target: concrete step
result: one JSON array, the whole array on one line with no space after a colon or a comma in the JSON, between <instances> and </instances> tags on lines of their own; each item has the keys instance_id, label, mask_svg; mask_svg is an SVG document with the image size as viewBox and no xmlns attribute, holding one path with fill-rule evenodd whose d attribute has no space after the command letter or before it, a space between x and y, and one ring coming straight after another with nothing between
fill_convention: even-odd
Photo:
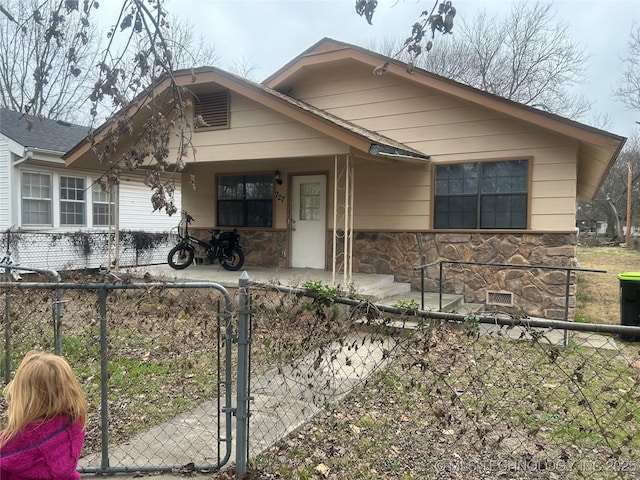
<instances>
[{"instance_id":1,"label":"concrete step","mask_svg":"<svg viewBox=\"0 0 640 480\"><path fill-rule=\"evenodd\" d=\"M373 303L380 303L387 298L393 298L411 293L411 285L408 283L395 282L391 281L391 282L384 283L373 287L369 287L361 293L363 297Z\"/></svg>"},{"instance_id":2,"label":"concrete step","mask_svg":"<svg viewBox=\"0 0 640 480\"><path fill-rule=\"evenodd\" d=\"M400 302L415 302L421 310L422 308L422 295L420 291L416 290L409 290L398 294L388 295L376 303L392 306ZM453 312L462 313L461 309L464 304L462 295L448 294L442 294L442 312ZM424 292L424 310L429 311L438 311L440 306L440 299L438 293Z\"/></svg>"}]
</instances>

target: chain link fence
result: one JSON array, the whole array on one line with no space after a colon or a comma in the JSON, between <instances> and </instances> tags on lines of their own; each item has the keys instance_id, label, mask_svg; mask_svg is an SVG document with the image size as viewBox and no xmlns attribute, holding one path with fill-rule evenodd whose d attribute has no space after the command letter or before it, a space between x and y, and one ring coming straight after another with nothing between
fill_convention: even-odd
<instances>
[{"instance_id":1,"label":"chain link fence","mask_svg":"<svg viewBox=\"0 0 640 480\"><path fill-rule=\"evenodd\" d=\"M89 415L85 442L79 470L85 473L117 473L122 472L215 470L228 461L231 454L231 375L227 364L231 364L231 297L222 286L210 283L168 284L158 283L124 283L112 276L95 283L88 281L86 275L77 273L61 282L0 283L0 328L4 339L0 388L8 382L25 353L34 348L63 354L74 370L87 397ZM0 414L7 406L1 403Z\"/></svg>"},{"instance_id":2,"label":"chain link fence","mask_svg":"<svg viewBox=\"0 0 640 480\"><path fill-rule=\"evenodd\" d=\"M410 311L342 298L325 286L305 285L303 290L256 284L252 290L252 353L271 360L265 365L252 361L251 380L252 409L249 446L252 467L260 478L396 479L529 478L631 479L640 476L640 350L637 343L620 341L619 333L640 335L640 328L539 320L497 314L485 317Z\"/></svg>"},{"instance_id":3,"label":"chain link fence","mask_svg":"<svg viewBox=\"0 0 640 480\"><path fill-rule=\"evenodd\" d=\"M44 269L52 269L57 271L70 270L93 269L101 267L109 267L108 260L115 264L116 258L115 235L104 232L63 232L59 233L39 232L18 232L9 230L0 235L0 258L10 251L13 263ZM167 254L173 244L168 233L151 233L139 231L121 231L119 237L119 249L117 256L119 266L133 266L166 263Z\"/></svg>"},{"instance_id":4,"label":"chain link fence","mask_svg":"<svg viewBox=\"0 0 640 480\"><path fill-rule=\"evenodd\" d=\"M479 316L426 312L372 304L357 298L341 298L336 290L319 282L307 282L302 289L253 283L239 289L237 302L217 284L132 283L108 275L96 283L77 273L58 282L0 283L0 328L4 339L1 376L3 385L28 349L39 348L62 353L74 368L88 397L90 416L80 470L86 473L215 471L233 457L232 449L246 451L249 478L322 479L587 478L637 478L640 466L640 350L637 343L620 340L620 335L640 336L639 327L569 323L508 315ZM247 379L234 376L248 346L251 352ZM239 326L245 314L252 319L249 330ZM247 422L246 431L232 427ZM246 399L250 411L239 409Z\"/></svg>"}]
</instances>

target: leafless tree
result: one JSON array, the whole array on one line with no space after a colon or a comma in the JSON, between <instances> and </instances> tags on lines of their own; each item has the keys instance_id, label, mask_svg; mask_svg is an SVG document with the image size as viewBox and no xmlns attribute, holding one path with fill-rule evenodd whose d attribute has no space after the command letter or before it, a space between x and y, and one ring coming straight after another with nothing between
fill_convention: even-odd
<instances>
[{"instance_id":1,"label":"leafless tree","mask_svg":"<svg viewBox=\"0 0 640 480\"><path fill-rule=\"evenodd\" d=\"M89 94L96 75L91 68L96 63L100 50L100 39L96 29L88 20L92 12L78 9L67 10L64 5L40 0L3 0L0 4L4 15L0 15L0 98L1 106L12 110L26 112L38 116L75 122L80 121L82 114L89 102ZM62 22L66 26L63 36L57 29Z\"/></svg>"},{"instance_id":2,"label":"leafless tree","mask_svg":"<svg viewBox=\"0 0 640 480\"><path fill-rule=\"evenodd\" d=\"M628 107L631 109L640 110L640 26L634 26L630 34L628 45L628 50L627 54L623 59L624 65L624 69L620 87L614 91L615 96Z\"/></svg>"},{"instance_id":3,"label":"leafless tree","mask_svg":"<svg viewBox=\"0 0 640 480\"><path fill-rule=\"evenodd\" d=\"M240 76L244 78L250 79L256 81L255 71L259 68L251 58L244 55L239 56L228 69L230 72Z\"/></svg>"},{"instance_id":4,"label":"leafless tree","mask_svg":"<svg viewBox=\"0 0 640 480\"><path fill-rule=\"evenodd\" d=\"M593 224L597 221L607 220L607 233L615 242L623 242L625 237L623 229L628 208L632 208L632 212L638 212L640 201L640 137L634 136L628 140L623 151L614 163L601 188L592 202L588 203L582 202L578 204L578 211L577 220ZM628 179L628 167L630 161L632 166L632 176L631 180L632 186L631 205L627 205Z\"/></svg>"},{"instance_id":5,"label":"leafless tree","mask_svg":"<svg viewBox=\"0 0 640 480\"><path fill-rule=\"evenodd\" d=\"M151 201L155 210L163 209L169 214L175 213L177 208L174 203L175 175L183 169L188 158L194 154L191 142L192 127L187 111L190 95L176 83L173 73L176 65L175 44L171 42L170 25L163 0L122 0L119 14L107 36L107 44L97 61L97 72L89 94L94 125L102 113L100 105L110 105L112 121L107 126L92 133L89 138L93 151L105 172L99 182L104 185L118 183L122 168L136 169L144 165L148 167L145 182L152 190ZM23 33L38 28L32 47L43 52L38 62L25 64L24 78L33 78L34 87L26 102L18 105L20 110L33 114L41 103L47 109L52 100L46 96L47 86L56 82L56 61L60 58L68 58L68 69L62 74L78 76L89 70L79 62L77 43L88 43L88 33L95 25L95 12L100 8L97 0L43 0L27 4L24 19L20 15L21 2L2 0L0 4L0 17ZM177 135L178 140L175 158L170 159L169 140ZM142 122L142 128L133 130L133 120ZM44 16L45 6L50 13ZM115 154L124 148L124 152Z\"/></svg>"},{"instance_id":6,"label":"leafless tree","mask_svg":"<svg viewBox=\"0 0 640 480\"><path fill-rule=\"evenodd\" d=\"M197 36L194 25L189 22L172 14L167 21L167 27L165 35L166 44L172 53L173 66L175 70L218 64L219 58L214 45L207 42L203 35ZM142 75L136 70L123 68L119 70L117 89L128 101L132 101L141 90L150 87L157 78L159 72L147 67ZM151 44L151 37L147 35L136 35L118 49L113 45L109 50L110 57L123 59L121 63L130 65L136 63L140 57L140 53L152 51ZM112 97L107 95L96 100L95 107L94 123L100 123L113 114Z\"/></svg>"},{"instance_id":7,"label":"leafless tree","mask_svg":"<svg viewBox=\"0 0 640 480\"><path fill-rule=\"evenodd\" d=\"M589 103L586 98L569 94L569 89L584 78L584 68L588 59L582 48L572 40L567 23L555 20L550 4L523 2L514 2L508 14L500 17L490 16L484 11L473 17L469 23L459 22L456 26L455 34L443 36L435 47L428 52L402 51L401 58L429 71L520 103L575 119L588 113Z\"/></svg>"}]
</instances>

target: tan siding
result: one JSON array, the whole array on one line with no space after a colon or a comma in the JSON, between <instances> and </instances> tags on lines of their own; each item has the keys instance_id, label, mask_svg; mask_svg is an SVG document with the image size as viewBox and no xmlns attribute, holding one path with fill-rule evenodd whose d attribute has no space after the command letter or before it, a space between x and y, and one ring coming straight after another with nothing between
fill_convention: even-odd
<instances>
[{"instance_id":1,"label":"tan siding","mask_svg":"<svg viewBox=\"0 0 640 480\"><path fill-rule=\"evenodd\" d=\"M365 230L373 230L408 231L423 231L429 228L425 224L425 216L419 216L412 217L408 216L400 216L396 215L383 217L376 215L365 216L358 216L355 226L356 229Z\"/></svg>"},{"instance_id":2,"label":"tan siding","mask_svg":"<svg viewBox=\"0 0 640 480\"><path fill-rule=\"evenodd\" d=\"M477 155L477 158L491 157L497 154L503 154L507 151L515 152L519 155L535 154L538 149L556 147L563 144L556 138L535 132L527 133L502 134L486 135L477 137L436 139L412 143L411 146L434 157L445 155L449 156L472 153ZM435 162L439 158L433 158Z\"/></svg>"},{"instance_id":3,"label":"tan siding","mask_svg":"<svg viewBox=\"0 0 640 480\"><path fill-rule=\"evenodd\" d=\"M447 108L426 114L422 111L414 112L400 112L394 115L390 115L387 111L384 117L372 117L359 119L357 123L364 127L374 131L378 131L384 129L389 129L389 123L396 125L405 125L409 128L417 126L427 127L430 126L446 126L450 129L454 125L460 124L462 118L466 122L473 122L490 120L495 119L504 119L505 117L495 112L489 110L467 105L458 107Z\"/></svg>"},{"instance_id":4,"label":"tan siding","mask_svg":"<svg viewBox=\"0 0 640 480\"><path fill-rule=\"evenodd\" d=\"M580 152L582 161L580 167L580 182L583 186L581 191L577 192L580 198L587 198L595 194L598 184L602 172L606 170L607 166L601 159L606 157L603 153L603 149L595 146L583 146Z\"/></svg>"},{"instance_id":5,"label":"tan siding","mask_svg":"<svg viewBox=\"0 0 640 480\"><path fill-rule=\"evenodd\" d=\"M571 198L559 198L555 197L553 198L532 198L531 204L532 206L532 211L534 215L541 214L547 215L570 214L575 213L575 201Z\"/></svg>"},{"instance_id":6,"label":"tan siding","mask_svg":"<svg viewBox=\"0 0 640 480\"><path fill-rule=\"evenodd\" d=\"M391 75L375 78L368 67L349 70L330 68L295 85L291 95L431 155L433 163L530 158L532 163L530 185L530 223L532 228L550 231L566 231L574 228L577 143L571 139L444 94L411 84ZM325 155L330 159L335 152L347 153L347 146L323 136L251 101L234 95L232 99L231 129L226 131L204 132L193 135L200 160L230 161L216 164L215 171L260 171L264 168L279 168L286 180L279 190L288 196L287 175L309 172L329 172L328 194L329 218L333 209L333 161L316 157ZM431 167L423 165L373 162L360 158L356 161L354 225L355 229L424 230L431 228ZM214 190L210 185L194 194L184 185L183 202L212 223L215 216ZM274 203L274 227L286 228L288 200ZM308 157L287 162L282 158ZM208 174L209 181L213 182L213 167ZM260 164L247 159L264 159Z\"/></svg>"},{"instance_id":7,"label":"tan siding","mask_svg":"<svg viewBox=\"0 0 640 480\"><path fill-rule=\"evenodd\" d=\"M275 140L267 142L259 142L253 143L249 140L243 143L220 145L204 145L196 146L197 153L196 162L200 161L211 162L209 161L221 162L237 160L270 159L275 159L293 157L306 157L318 155L332 155L338 153L346 154L349 150L348 146L325 138L311 138L283 141L285 140ZM175 150L171 150L173 155Z\"/></svg>"},{"instance_id":8,"label":"tan siding","mask_svg":"<svg viewBox=\"0 0 640 480\"><path fill-rule=\"evenodd\" d=\"M552 198L560 196L569 198L573 198L572 192L575 191L575 180L548 180L546 181L541 181L535 182L532 188L532 195L536 197L545 198Z\"/></svg>"},{"instance_id":9,"label":"tan siding","mask_svg":"<svg viewBox=\"0 0 640 480\"><path fill-rule=\"evenodd\" d=\"M230 102L231 129L195 131L192 140L197 153L197 160L208 161L220 161L286 157L344 153L349 151L347 146L295 121L279 113L266 108L239 95L232 94ZM176 144L171 149L175 152Z\"/></svg>"},{"instance_id":10,"label":"tan siding","mask_svg":"<svg viewBox=\"0 0 640 480\"><path fill-rule=\"evenodd\" d=\"M463 122L460 118L456 124L440 124L434 125L407 127L395 124L379 133L392 137L408 145L417 145L427 139L436 139L448 141L464 139L472 142L482 143L485 137L493 138L505 135L510 136L523 133L530 134L530 127L521 122L505 119L474 120L470 121L465 118Z\"/></svg>"},{"instance_id":11,"label":"tan siding","mask_svg":"<svg viewBox=\"0 0 640 480\"><path fill-rule=\"evenodd\" d=\"M403 229L424 230L430 227L430 199L431 195L430 182L430 167L425 165L391 164L382 164L368 165L358 162L355 173L354 198L355 205L354 212L354 229L387 229L392 230Z\"/></svg>"},{"instance_id":12,"label":"tan siding","mask_svg":"<svg viewBox=\"0 0 640 480\"><path fill-rule=\"evenodd\" d=\"M320 108L323 108L332 113L343 118L353 121L358 124L364 119L383 117L388 117L408 113L428 113L435 115L438 111L443 110L462 107L465 104L455 99L441 95L426 95L411 97L400 99L393 99L387 100L378 96L381 92L372 91L369 101L372 103L366 104L366 103L329 108L316 105Z\"/></svg>"},{"instance_id":13,"label":"tan siding","mask_svg":"<svg viewBox=\"0 0 640 480\"><path fill-rule=\"evenodd\" d=\"M274 228L283 229L287 228L289 194L288 189L288 174L300 174L308 172L328 174L327 191L328 208L327 213L327 224L332 226L333 198L333 157L327 158L312 157L301 163L294 159L288 159L270 160L269 163L252 161L248 162L198 163L189 165L187 174L183 175L182 194L182 201L185 209L189 211L197 220L196 227L205 228L210 228L215 225L216 213L216 192L215 183L217 174L261 173L270 172L279 169L283 179L283 185L274 185L274 190L284 197L283 201L274 200ZM195 192L190 184L190 174L195 175L196 183Z\"/></svg>"},{"instance_id":14,"label":"tan siding","mask_svg":"<svg viewBox=\"0 0 640 480\"><path fill-rule=\"evenodd\" d=\"M564 231L562 232L574 231L575 227L575 214L560 214L550 215L546 214L544 215L533 215L531 218L531 229L534 230L549 232L556 231ZM566 224L566 228L560 228L558 227Z\"/></svg>"}]
</instances>

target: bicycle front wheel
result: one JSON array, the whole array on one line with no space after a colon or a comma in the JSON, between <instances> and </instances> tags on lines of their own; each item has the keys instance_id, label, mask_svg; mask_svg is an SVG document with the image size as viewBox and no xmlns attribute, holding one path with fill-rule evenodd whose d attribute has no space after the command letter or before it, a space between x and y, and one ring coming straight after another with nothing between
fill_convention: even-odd
<instances>
[{"instance_id":1,"label":"bicycle front wheel","mask_svg":"<svg viewBox=\"0 0 640 480\"><path fill-rule=\"evenodd\" d=\"M186 268L192 263L194 259L195 253L194 249L190 245L179 244L172 248L169 253L167 260L169 265L173 268L178 270Z\"/></svg>"}]
</instances>

